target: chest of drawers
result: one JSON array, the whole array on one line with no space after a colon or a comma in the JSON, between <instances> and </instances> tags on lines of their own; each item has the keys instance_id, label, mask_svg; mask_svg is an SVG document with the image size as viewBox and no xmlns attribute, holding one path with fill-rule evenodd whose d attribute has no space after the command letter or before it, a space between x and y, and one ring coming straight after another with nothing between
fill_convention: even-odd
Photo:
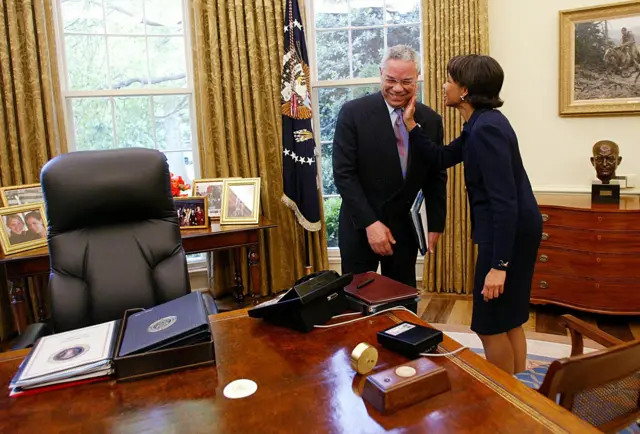
<instances>
[{"instance_id":1,"label":"chest of drawers","mask_svg":"<svg viewBox=\"0 0 640 434\"><path fill-rule=\"evenodd\" d=\"M532 285L531 302L540 304L549 303L591 312L624 315L640 315L640 196L623 196L619 205L592 205L590 195L582 194L538 194L536 198L543 217L543 233Z\"/></svg>"}]
</instances>

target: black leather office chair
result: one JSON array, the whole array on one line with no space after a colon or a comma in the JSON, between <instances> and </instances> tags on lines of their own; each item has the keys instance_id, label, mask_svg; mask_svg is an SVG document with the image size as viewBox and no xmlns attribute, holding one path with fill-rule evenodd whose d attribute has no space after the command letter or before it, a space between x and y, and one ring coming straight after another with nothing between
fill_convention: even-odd
<instances>
[{"instance_id":1,"label":"black leather office chair","mask_svg":"<svg viewBox=\"0 0 640 434\"><path fill-rule=\"evenodd\" d=\"M48 223L48 241L51 263L49 286L51 313L51 324L32 324L15 344L14 349L31 346L41 336L54 332L61 332L121 318L125 310L131 308L149 308L189 293L190 286L185 253L182 247L180 229L171 193L169 168L164 154L158 151L139 148L69 153L54 158L43 167L41 177ZM205 297L209 313L217 312L211 296Z\"/></svg>"}]
</instances>

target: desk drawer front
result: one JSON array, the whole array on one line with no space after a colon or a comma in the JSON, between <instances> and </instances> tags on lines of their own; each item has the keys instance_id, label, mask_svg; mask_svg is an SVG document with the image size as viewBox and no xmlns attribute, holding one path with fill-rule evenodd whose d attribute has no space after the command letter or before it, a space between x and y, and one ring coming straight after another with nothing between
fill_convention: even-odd
<instances>
[{"instance_id":1,"label":"desk drawer front","mask_svg":"<svg viewBox=\"0 0 640 434\"><path fill-rule=\"evenodd\" d=\"M640 212L600 212L597 210L583 210L585 211L567 209L551 208L540 205L540 209L545 227L549 225L585 229L618 230L629 230L640 231Z\"/></svg>"},{"instance_id":2,"label":"desk drawer front","mask_svg":"<svg viewBox=\"0 0 640 434\"><path fill-rule=\"evenodd\" d=\"M601 281L597 279L588 279L577 277L559 275L537 271L534 274L531 297L533 302L539 301L554 302L580 309L595 311L634 315L640 314L640 285L632 283Z\"/></svg>"},{"instance_id":3,"label":"desk drawer front","mask_svg":"<svg viewBox=\"0 0 640 434\"><path fill-rule=\"evenodd\" d=\"M634 254L625 255L569 250L561 248L551 247L540 247L538 254L538 260L536 266L536 270L543 272L550 272L572 276L588 276L609 279L614 278L618 279L623 278L640 278L640 255Z\"/></svg>"},{"instance_id":4,"label":"desk drawer front","mask_svg":"<svg viewBox=\"0 0 640 434\"><path fill-rule=\"evenodd\" d=\"M541 247L563 247L578 250L609 253L640 253L640 232L628 231L629 232L619 231L587 230L579 229L572 229L561 227L554 227L548 225L544 227L542 238Z\"/></svg>"}]
</instances>

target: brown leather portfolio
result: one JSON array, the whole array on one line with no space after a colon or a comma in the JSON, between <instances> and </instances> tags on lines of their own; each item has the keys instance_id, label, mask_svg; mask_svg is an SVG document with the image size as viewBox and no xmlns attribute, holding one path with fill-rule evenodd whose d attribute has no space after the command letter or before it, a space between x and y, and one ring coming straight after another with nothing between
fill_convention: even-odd
<instances>
[{"instance_id":1,"label":"brown leather portfolio","mask_svg":"<svg viewBox=\"0 0 640 434\"><path fill-rule=\"evenodd\" d=\"M419 293L417 289L391 279L373 272L368 272L354 275L352 283L345 287L345 293L366 303L373 305L383 304L399 300L410 299L417 297Z\"/></svg>"}]
</instances>

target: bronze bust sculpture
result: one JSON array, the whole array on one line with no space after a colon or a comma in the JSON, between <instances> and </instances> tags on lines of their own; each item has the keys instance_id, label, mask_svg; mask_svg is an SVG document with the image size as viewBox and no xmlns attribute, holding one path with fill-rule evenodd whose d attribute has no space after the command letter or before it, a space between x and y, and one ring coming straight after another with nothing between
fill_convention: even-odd
<instances>
[{"instance_id":1,"label":"bronze bust sculpture","mask_svg":"<svg viewBox=\"0 0 640 434\"><path fill-rule=\"evenodd\" d=\"M598 141L593 147L592 152L593 155L590 160L596 171L597 178L604 184L609 184L611 179L615 176L616 170L622 159L622 158L619 154L619 148L616 143L608 140Z\"/></svg>"}]
</instances>

